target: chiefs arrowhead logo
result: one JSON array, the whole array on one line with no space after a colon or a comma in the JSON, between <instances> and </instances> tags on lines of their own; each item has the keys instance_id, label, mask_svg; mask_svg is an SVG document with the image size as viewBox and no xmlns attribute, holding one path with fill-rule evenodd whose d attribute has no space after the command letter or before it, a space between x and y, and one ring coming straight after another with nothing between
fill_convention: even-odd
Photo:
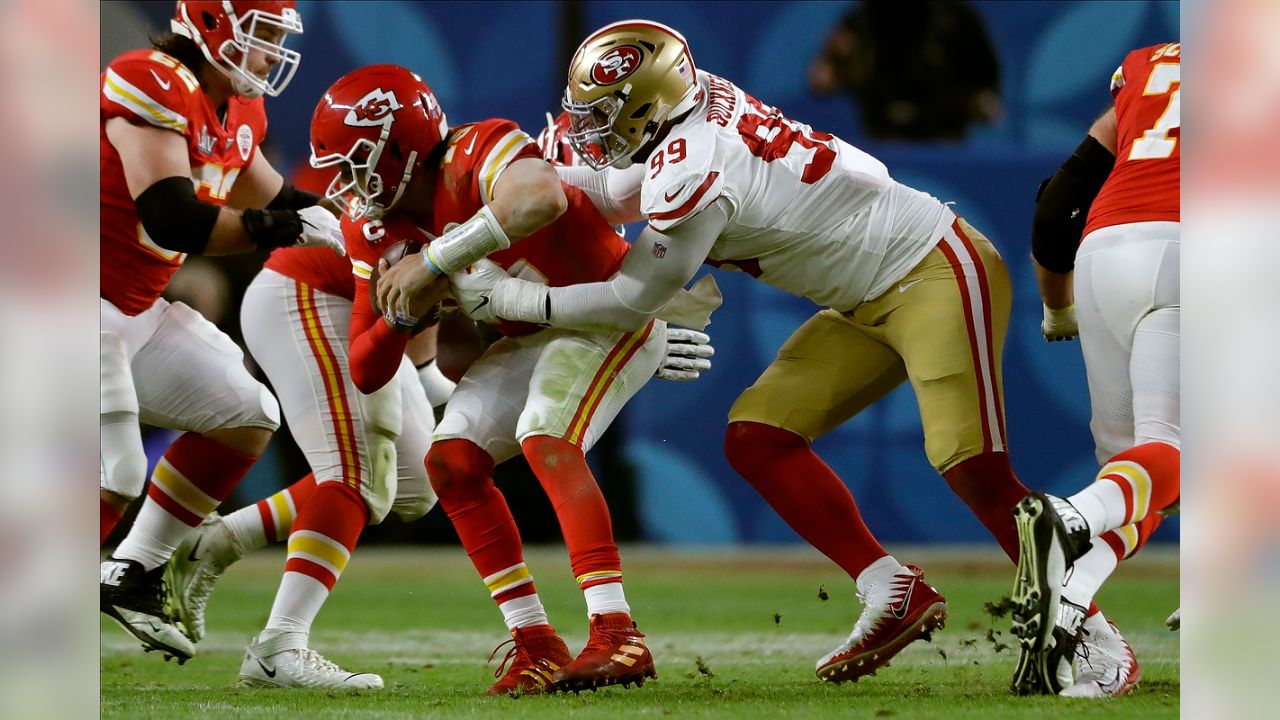
<instances>
[{"instance_id":1,"label":"chiefs arrowhead logo","mask_svg":"<svg viewBox=\"0 0 1280 720\"><path fill-rule=\"evenodd\" d=\"M368 93L353 105L344 118L344 123L349 126L362 127L387 125L394 121L393 113L402 107L394 93L377 88Z\"/></svg>"},{"instance_id":2,"label":"chiefs arrowhead logo","mask_svg":"<svg viewBox=\"0 0 1280 720\"><path fill-rule=\"evenodd\" d=\"M624 45L615 48L601 56L592 68L591 73L592 80L600 85L608 85L617 83L633 74L640 64L643 57L642 51L638 47L631 45Z\"/></svg>"}]
</instances>

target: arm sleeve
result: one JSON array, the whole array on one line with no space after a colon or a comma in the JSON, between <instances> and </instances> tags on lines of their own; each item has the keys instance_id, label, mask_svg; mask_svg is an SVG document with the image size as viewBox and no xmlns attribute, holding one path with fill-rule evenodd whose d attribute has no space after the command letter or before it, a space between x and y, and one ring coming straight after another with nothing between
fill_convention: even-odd
<instances>
[{"instance_id":1,"label":"arm sleeve","mask_svg":"<svg viewBox=\"0 0 1280 720\"><path fill-rule=\"evenodd\" d=\"M611 225L625 224L645 219L640 212L640 194L645 166L641 164L624 170L610 168L597 172L586 166L558 166L556 170L562 181L582 190L601 214Z\"/></svg>"},{"instance_id":2,"label":"arm sleeve","mask_svg":"<svg viewBox=\"0 0 1280 720\"><path fill-rule=\"evenodd\" d=\"M362 393L371 394L386 385L395 375L410 337L409 333L396 331L384 322L374 309L369 298L369 281L356 276L354 280L355 291L353 301L349 334L350 347L349 366L353 382Z\"/></svg>"},{"instance_id":3,"label":"arm sleeve","mask_svg":"<svg viewBox=\"0 0 1280 720\"><path fill-rule=\"evenodd\" d=\"M1079 246L1091 205L1106 181L1115 163L1115 157L1092 136L1087 136L1084 140L1054 175L1044 182L1036 198L1037 204L1033 218L1032 235L1032 255L1040 265L1051 272L1066 273L1073 271L1076 250Z\"/></svg>"},{"instance_id":4,"label":"arm sleeve","mask_svg":"<svg viewBox=\"0 0 1280 720\"><path fill-rule=\"evenodd\" d=\"M553 326L585 330L633 331L643 326L691 279L706 258L727 223L726 201L720 200L666 233L648 227L641 233L625 256L620 271L607 281L549 289L550 322Z\"/></svg>"}]
</instances>

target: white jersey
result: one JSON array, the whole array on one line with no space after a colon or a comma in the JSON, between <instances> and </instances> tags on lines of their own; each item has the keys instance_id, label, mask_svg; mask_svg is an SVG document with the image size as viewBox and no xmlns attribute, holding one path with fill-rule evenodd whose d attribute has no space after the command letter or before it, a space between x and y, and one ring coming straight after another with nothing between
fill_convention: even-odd
<instances>
[{"instance_id":1,"label":"white jersey","mask_svg":"<svg viewBox=\"0 0 1280 720\"><path fill-rule=\"evenodd\" d=\"M893 181L882 162L833 136L789 119L722 78L700 70L703 99L650 156L641 186L641 208L650 225L663 232L723 197L731 206L727 224L708 257L710 265L745 271L775 287L843 312L879 295L905 276L936 244L942 233L956 218L938 199Z\"/></svg>"}]
</instances>

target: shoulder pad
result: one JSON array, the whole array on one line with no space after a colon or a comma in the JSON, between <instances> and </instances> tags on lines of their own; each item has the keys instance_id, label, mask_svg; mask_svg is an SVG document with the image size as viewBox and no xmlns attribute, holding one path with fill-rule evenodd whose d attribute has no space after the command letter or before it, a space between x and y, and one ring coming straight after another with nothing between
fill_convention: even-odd
<instances>
[{"instance_id":1,"label":"shoulder pad","mask_svg":"<svg viewBox=\"0 0 1280 720\"><path fill-rule=\"evenodd\" d=\"M446 176L459 182L449 184L464 192L474 187L482 204L487 205L491 202L493 189L502 173L515 160L527 157L542 157L531 137L522 131L516 123L509 120L496 118L486 120L466 126L451 143L444 161Z\"/></svg>"},{"instance_id":2,"label":"shoulder pad","mask_svg":"<svg viewBox=\"0 0 1280 720\"><path fill-rule=\"evenodd\" d=\"M704 209L719 197L724 185L724 176L716 152L717 135L712 126L702 123L671 136L650 155L641 189L641 208L650 225L661 231L669 228Z\"/></svg>"},{"instance_id":3,"label":"shoulder pad","mask_svg":"<svg viewBox=\"0 0 1280 720\"><path fill-rule=\"evenodd\" d=\"M139 50L124 54L112 62L103 73L101 87L101 109L107 117L124 117L132 121L145 123L186 134L188 127L188 115L191 102L201 91L198 81L189 69L170 56L158 51Z\"/></svg>"}]
</instances>

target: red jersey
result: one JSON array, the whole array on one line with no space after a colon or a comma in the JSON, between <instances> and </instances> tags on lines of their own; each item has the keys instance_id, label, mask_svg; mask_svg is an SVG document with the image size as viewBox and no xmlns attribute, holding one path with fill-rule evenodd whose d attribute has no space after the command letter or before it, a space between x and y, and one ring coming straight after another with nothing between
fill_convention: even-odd
<instances>
[{"instance_id":1,"label":"red jersey","mask_svg":"<svg viewBox=\"0 0 1280 720\"><path fill-rule=\"evenodd\" d=\"M343 230L356 284L351 327L351 371L358 387L378 388L392 377L408 335L391 331L374 313L368 299L368 278L386 248L401 240L430 241L470 218L492 200L492 191L503 171L517 159L542 157L535 143L510 120L493 119L452 128L446 140L447 146L436 172L431 218L413 218L394 211L380 221L343 219ZM489 257L515 277L555 287L606 280L617 271L629 247L578 188L564 185L569 207L557 220ZM496 328L507 336L533 333L542 328L534 324L502 322ZM382 346L376 352L370 345Z\"/></svg>"},{"instance_id":2,"label":"red jersey","mask_svg":"<svg viewBox=\"0 0 1280 720\"><path fill-rule=\"evenodd\" d=\"M1129 54L1113 76L1111 85L1117 121L1117 150L1115 166L1091 207L1084 233L1119 224L1149 221L1180 221L1180 43L1170 43L1136 50Z\"/></svg>"},{"instance_id":3,"label":"red jersey","mask_svg":"<svg viewBox=\"0 0 1280 720\"><path fill-rule=\"evenodd\" d=\"M101 75L100 116L100 194L101 252L100 267L101 295L127 315L136 315L155 303L186 255L161 248L146 235L126 183L120 157L106 135L106 121L119 116L137 125L149 125L177 132L187 138L192 177L198 199L215 205L224 206L239 172L249 165L268 127L262 99L229 98L223 122L191 71L172 57L158 51L134 50L117 57Z\"/></svg>"},{"instance_id":4,"label":"red jersey","mask_svg":"<svg viewBox=\"0 0 1280 720\"><path fill-rule=\"evenodd\" d=\"M320 247L284 247L273 250L264 266L285 276L310 286L322 292L351 300L355 296L351 262L347 258L339 256L329 249ZM315 170L305 161L294 174L292 181L297 188L320 195L324 194L331 176L328 170Z\"/></svg>"}]
</instances>

